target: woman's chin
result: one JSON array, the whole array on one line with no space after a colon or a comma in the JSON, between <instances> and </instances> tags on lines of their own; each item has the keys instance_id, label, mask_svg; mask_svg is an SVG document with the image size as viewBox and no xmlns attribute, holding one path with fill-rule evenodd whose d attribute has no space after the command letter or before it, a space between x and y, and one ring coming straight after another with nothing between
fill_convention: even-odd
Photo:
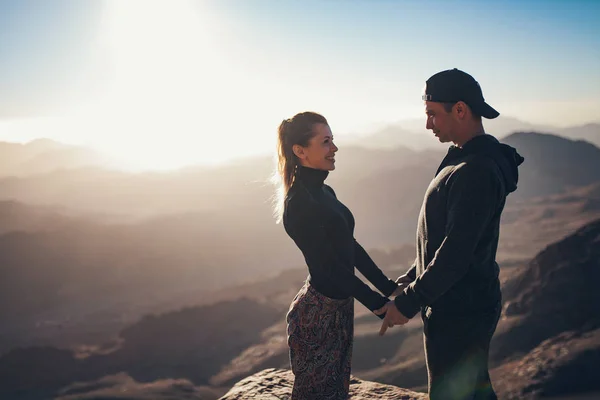
<instances>
[{"instance_id":1,"label":"woman's chin","mask_svg":"<svg viewBox=\"0 0 600 400\"><path fill-rule=\"evenodd\" d=\"M317 166L312 167L312 168L324 171L330 171L335 170L335 162L328 161L320 164Z\"/></svg>"}]
</instances>

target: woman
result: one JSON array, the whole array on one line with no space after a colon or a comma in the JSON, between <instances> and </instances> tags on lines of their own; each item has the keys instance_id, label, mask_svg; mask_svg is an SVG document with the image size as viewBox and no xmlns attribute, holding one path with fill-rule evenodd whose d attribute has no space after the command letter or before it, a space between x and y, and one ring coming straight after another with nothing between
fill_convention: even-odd
<instances>
[{"instance_id":1,"label":"woman","mask_svg":"<svg viewBox=\"0 0 600 400\"><path fill-rule=\"evenodd\" d=\"M348 397L353 336L354 297L373 312L386 304L388 296L397 294L398 285L384 275L353 236L355 222L351 211L338 200L332 188L323 183L330 171L335 170L335 154L338 150L333 141L333 136L327 121L323 116L312 112L303 112L281 122L278 131L278 170L281 180L279 215L282 220L286 231L302 252L308 266L309 276L306 283L293 300L286 318L291 367L295 376L292 399L344 399ZM384 295L375 292L355 275L354 266Z\"/></svg>"}]
</instances>

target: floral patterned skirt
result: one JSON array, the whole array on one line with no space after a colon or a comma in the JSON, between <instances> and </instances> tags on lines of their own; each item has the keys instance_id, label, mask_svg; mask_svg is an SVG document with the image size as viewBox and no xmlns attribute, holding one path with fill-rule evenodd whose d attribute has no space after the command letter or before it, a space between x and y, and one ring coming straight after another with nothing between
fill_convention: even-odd
<instances>
[{"instance_id":1,"label":"floral patterned skirt","mask_svg":"<svg viewBox=\"0 0 600 400\"><path fill-rule=\"evenodd\" d=\"M287 332L290 355L291 369L295 376L291 400L326 400L348 400L351 365L353 338L354 301L352 297L340 300L327 297L319 293L307 282L298 293L291 304L286 318L287 322Z\"/></svg>"}]
</instances>

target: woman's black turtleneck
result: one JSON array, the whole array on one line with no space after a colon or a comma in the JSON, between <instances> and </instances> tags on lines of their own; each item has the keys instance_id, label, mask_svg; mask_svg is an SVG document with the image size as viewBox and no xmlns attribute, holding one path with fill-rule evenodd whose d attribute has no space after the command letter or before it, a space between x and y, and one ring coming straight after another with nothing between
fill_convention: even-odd
<instances>
[{"instance_id":1,"label":"woman's black turtleneck","mask_svg":"<svg viewBox=\"0 0 600 400\"><path fill-rule=\"evenodd\" d=\"M325 171L299 166L296 171L295 180L286 197L283 221L286 232L292 238L304 255L309 271L309 281L316 290L328 297L338 299L354 297L372 311L382 307L386 302L397 286L395 282L387 278L371 259L364 249L354 238L355 222L351 211L338 200L332 188L323 183L329 173ZM355 266L385 297L374 291L355 276Z\"/></svg>"}]
</instances>

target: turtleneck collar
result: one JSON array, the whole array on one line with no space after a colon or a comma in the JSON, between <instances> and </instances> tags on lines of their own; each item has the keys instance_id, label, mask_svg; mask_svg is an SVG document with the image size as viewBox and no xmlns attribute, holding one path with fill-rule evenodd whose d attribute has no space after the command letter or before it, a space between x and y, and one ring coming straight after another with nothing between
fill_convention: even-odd
<instances>
[{"instance_id":1,"label":"turtleneck collar","mask_svg":"<svg viewBox=\"0 0 600 400\"><path fill-rule=\"evenodd\" d=\"M315 169L298 165L296 171L295 175L297 179L308 185L318 187L322 186L330 171Z\"/></svg>"}]
</instances>

